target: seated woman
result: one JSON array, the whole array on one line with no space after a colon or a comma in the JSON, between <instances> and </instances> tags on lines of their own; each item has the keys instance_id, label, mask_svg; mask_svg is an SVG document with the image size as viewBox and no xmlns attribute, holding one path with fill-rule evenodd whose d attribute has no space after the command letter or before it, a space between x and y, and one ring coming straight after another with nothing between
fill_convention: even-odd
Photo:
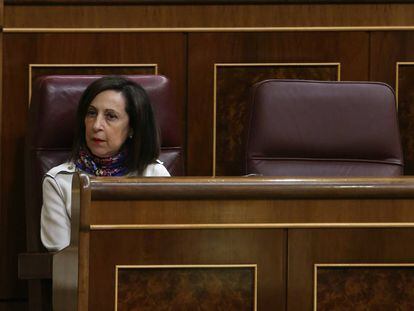
<instances>
[{"instance_id":1,"label":"seated woman","mask_svg":"<svg viewBox=\"0 0 414 311\"><path fill-rule=\"evenodd\" d=\"M70 241L71 197L72 175L76 172L83 172L93 176L170 176L167 170L158 159L160 151L160 144L157 126L149 98L143 88L134 82L120 77L104 77L92 83L84 92L80 100L76 118L74 140L71 157L67 162L53 168L46 174L43 183L43 204L41 214L41 241L49 251L57 251L69 245Z\"/></svg>"}]
</instances>

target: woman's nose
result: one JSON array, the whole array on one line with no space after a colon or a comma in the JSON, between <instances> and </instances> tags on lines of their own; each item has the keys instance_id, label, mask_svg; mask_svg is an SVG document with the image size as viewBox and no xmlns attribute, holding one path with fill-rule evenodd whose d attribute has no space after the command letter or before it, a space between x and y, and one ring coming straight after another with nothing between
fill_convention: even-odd
<instances>
[{"instance_id":1,"label":"woman's nose","mask_svg":"<svg viewBox=\"0 0 414 311\"><path fill-rule=\"evenodd\" d=\"M102 128L103 121L101 116L99 115L97 115L93 123L93 129L96 131L103 129Z\"/></svg>"}]
</instances>

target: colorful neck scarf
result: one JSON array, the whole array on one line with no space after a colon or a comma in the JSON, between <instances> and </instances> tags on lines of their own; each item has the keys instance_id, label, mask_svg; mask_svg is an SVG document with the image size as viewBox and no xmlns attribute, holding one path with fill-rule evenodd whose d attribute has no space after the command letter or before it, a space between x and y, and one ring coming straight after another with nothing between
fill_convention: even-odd
<instances>
[{"instance_id":1,"label":"colorful neck scarf","mask_svg":"<svg viewBox=\"0 0 414 311\"><path fill-rule=\"evenodd\" d=\"M95 156L87 150L81 149L79 153L79 156L75 163L77 169L85 172L88 174L98 176L122 176L128 173L128 169L125 165L126 158L128 153L126 148L125 148L114 156L102 158Z\"/></svg>"}]
</instances>

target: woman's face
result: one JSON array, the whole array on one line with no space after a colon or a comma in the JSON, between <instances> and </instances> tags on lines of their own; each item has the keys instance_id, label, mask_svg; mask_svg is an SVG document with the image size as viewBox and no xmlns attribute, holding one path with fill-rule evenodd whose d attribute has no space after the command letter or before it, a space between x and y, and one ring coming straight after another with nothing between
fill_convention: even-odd
<instances>
[{"instance_id":1,"label":"woman's face","mask_svg":"<svg viewBox=\"0 0 414 311\"><path fill-rule=\"evenodd\" d=\"M94 156L105 157L112 156L118 153L123 144L127 138L131 130L129 124L129 117L126 111L126 103L122 94L112 90L107 90L98 94L93 100L89 106L85 118L85 137L87 146Z\"/></svg>"}]
</instances>

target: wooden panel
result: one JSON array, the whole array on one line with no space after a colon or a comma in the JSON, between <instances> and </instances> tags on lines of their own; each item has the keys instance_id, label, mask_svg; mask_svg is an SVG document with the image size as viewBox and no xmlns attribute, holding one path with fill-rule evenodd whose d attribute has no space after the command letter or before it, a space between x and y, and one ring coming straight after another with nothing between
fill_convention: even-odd
<instances>
[{"instance_id":1,"label":"wooden panel","mask_svg":"<svg viewBox=\"0 0 414 311\"><path fill-rule=\"evenodd\" d=\"M215 117L216 121L216 139L215 164L214 175L219 176L236 176L244 173L244 169L245 160L243 156L246 151L245 147L247 136L247 130L249 122L250 101L249 95L250 87L257 82L268 79L297 79L320 80L338 80L340 75L340 70L339 65L327 64L317 64L313 65L307 64L299 65L301 64L265 64L252 66L248 64L239 64L229 66L217 65L215 86L216 94L216 113Z\"/></svg>"},{"instance_id":2,"label":"wooden panel","mask_svg":"<svg viewBox=\"0 0 414 311\"><path fill-rule=\"evenodd\" d=\"M413 94L414 72L414 65L399 66L398 78L396 70L398 62L414 62L414 32L380 32L371 34L371 58L370 79L387 83L395 88L398 95L398 114L404 155L405 175L414 174L414 138L412 134L414 127L414 99Z\"/></svg>"},{"instance_id":3,"label":"wooden panel","mask_svg":"<svg viewBox=\"0 0 414 311\"><path fill-rule=\"evenodd\" d=\"M318 32L310 33L299 32L295 33L239 33L189 34L188 105L188 175L213 175L214 137L213 133L214 123L214 72L215 64L230 63L341 63L341 80L368 80L368 34L360 32ZM227 145L227 138L218 137L217 141ZM296 73L300 76L307 76L305 67L304 72ZM323 74L325 78L333 76L332 72ZM320 73L308 74L313 77L321 77ZM227 126L225 121L232 122L223 118L223 127ZM225 159L226 154L220 156ZM235 126L239 125L237 120Z\"/></svg>"},{"instance_id":4,"label":"wooden panel","mask_svg":"<svg viewBox=\"0 0 414 311\"><path fill-rule=\"evenodd\" d=\"M52 275L52 271L53 255L52 253L23 253L19 254L18 263L18 275L19 279L50 279Z\"/></svg>"},{"instance_id":5,"label":"wooden panel","mask_svg":"<svg viewBox=\"0 0 414 311\"><path fill-rule=\"evenodd\" d=\"M171 79L173 94L171 102L177 106L179 118L184 130L185 123L184 118L184 88L185 84L184 69L185 60L184 43L184 35L175 33L157 34L144 34L113 33L109 34L4 34L3 87L3 99L1 127L2 134L1 149L1 194L2 217L1 235L5 242L2 258L2 279L7 281L1 283L3 297L16 297L24 295L23 282L17 282L17 253L25 252L24 197L24 170L23 163L25 130L28 104L29 82L29 64L158 64L158 72L167 76ZM48 68L47 73L61 73L62 68Z\"/></svg>"},{"instance_id":6,"label":"wooden panel","mask_svg":"<svg viewBox=\"0 0 414 311\"><path fill-rule=\"evenodd\" d=\"M283 272L285 251L285 235L283 230L268 229L244 230L123 230L91 231L90 245L89 304L89 310L110 310L115 301L115 265L238 265L242 264L257 265L258 273L257 287L258 303L259 308L266 308L266 306L279 306L284 310L285 302L285 276ZM165 285L172 289L174 283L169 282ZM206 281L208 286L214 287L214 282ZM213 304L213 297L209 300ZM223 308L230 311L232 308ZM170 289L170 294L174 293Z\"/></svg>"},{"instance_id":7,"label":"wooden panel","mask_svg":"<svg viewBox=\"0 0 414 311\"><path fill-rule=\"evenodd\" d=\"M0 275L5 276L8 271L10 266L15 263L12 261L17 261L17 256L7 256L7 249L6 245L8 241L7 242L6 234L8 230L8 211L3 204L1 199L2 193L0 195ZM8 286L7 282L0 282L0 299L5 299L10 298ZM1 86L0 90L0 137L3 137L3 133L2 129L3 125L3 101L2 97L3 89ZM0 34L0 55L1 63L3 64L3 31ZM0 68L0 82L2 86L3 79L3 65ZM0 162L1 164L2 158L2 147L0 143ZM0 165L0 181L3 173Z\"/></svg>"},{"instance_id":8,"label":"wooden panel","mask_svg":"<svg viewBox=\"0 0 414 311\"><path fill-rule=\"evenodd\" d=\"M414 139L413 135L414 129L414 87L413 89L414 81L414 52L411 59L413 62L410 64L398 66L396 81L396 88L398 99L398 109L399 123L401 131L401 138L403 146L405 167L404 168L405 174L414 175Z\"/></svg>"},{"instance_id":9,"label":"wooden panel","mask_svg":"<svg viewBox=\"0 0 414 311\"><path fill-rule=\"evenodd\" d=\"M0 304L0 311L24 311L28 310L28 306L26 301L1 301Z\"/></svg>"},{"instance_id":10,"label":"wooden panel","mask_svg":"<svg viewBox=\"0 0 414 311\"><path fill-rule=\"evenodd\" d=\"M0 1L0 26L3 30L4 20L4 1L2 1L4 0Z\"/></svg>"},{"instance_id":11,"label":"wooden panel","mask_svg":"<svg viewBox=\"0 0 414 311\"><path fill-rule=\"evenodd\" d=\"M414 271L413 267L406 267L397 265L393 267L351 267L318 267L316 285L317 289L317 301L316 299L317 310L383 310L410 310L414 309Z\"/></svg>"},{"instance_id":12,"label":"wooden panel","mask_svg":"<svg viewBox=\"0 0 414 311\"><path fill-rule=\"evenodd\" d=\"M186 224L216 225L241 224L260 224L264 226L274 224L290 226L297 224L326 224L331 225L335 224L364 223L414 223L414 216L412 212L412 200L399 200L391 199L387 200L347 199L340 200L326 199L322 200L314 199L279 199L267 200L263 199L259 200L236 200L232 201L208 200L178 200L173 202L165 201L149 201L135 202L131 201L111 202L104 202L100 201L92 204L93 208L99 206L100 212L91 212L91 220L93 224L100 225L122 224L124 214L129 216L129 221L137 224L158 226L163 225ZM268 187L278 193L276 187ZM117 213L111 212L116 207Z\"/></svg>"},{"instance_id":13,"label":"wooden panel","mask_svg":"<svg viewBox=\"0 0 414 311\"><path fill-rule=\"evenodd\" d=\"M33 5L44 4L66 4L89 5L94 4L98 5L117 4L139 4L143 3L162 4L167 4L171 3L174 4L178 3L187 4L197 4L220 3L227 3L229 0L4 0L5 4L12 5L29 4ZM327 0L323 1L319 0L261 0L260 3L276 3L285 4L298 3L302 4L307 3L315 3L317 4L323 2L328 4L333 3L394 3L389 0ZM251 0L233 0L232 3L236 4L247 3L251 3ZM409 3L414 2L413 0L398 0L398 3Z\"/></svg>"},{"instance_id":14,"label":"wooden panel","mask_svg":"<svg viewBox=\"0 0 414 311\"><path fill-rule=\"evenodd\" d=\"M336 263L340 264L353 263L413 263L414 253L414 249L408 246L414 238L414 230L410 229L318 229L310 230L293 229L288 232L289 245L288 250L288 310L311 310L313 303L313 282L314 264L327 264Z\"/></svg>"},{"instance_id":15,"label":"wooden panel","mask_svg":"<svg viewBox=\"0 0 414 311\"><path fill-rule=\"evenodd\" d=\"M275 4L251 5L247 4L235 5L230 4L182 5L178 4L154 5L126 5L98 6L58 5L5 5L4 22L5 27L95 27L99 28L106 27L146 27L251 27L309 27L332 26L412 26L414 18L414 4L305 4L301 5L289 4L281 5Z\"/></svg>"},{"instance_id":16,"label":"wooden panel","mask_svg":"<svg viewBox=\"0 0 414 311\"><path fill-rule=\"evenodd\" d=\"M120 267L117 271L116 303L118 311L132 310L138 306L140 310L166 310L170 309L179 310L190 310L197 306L204 310L254 310L255 302L255 268L232 266L228 265L223 267L207 266L177 266L171 267L167 266L145 267Z\"/></svg>"}]
</instances>

